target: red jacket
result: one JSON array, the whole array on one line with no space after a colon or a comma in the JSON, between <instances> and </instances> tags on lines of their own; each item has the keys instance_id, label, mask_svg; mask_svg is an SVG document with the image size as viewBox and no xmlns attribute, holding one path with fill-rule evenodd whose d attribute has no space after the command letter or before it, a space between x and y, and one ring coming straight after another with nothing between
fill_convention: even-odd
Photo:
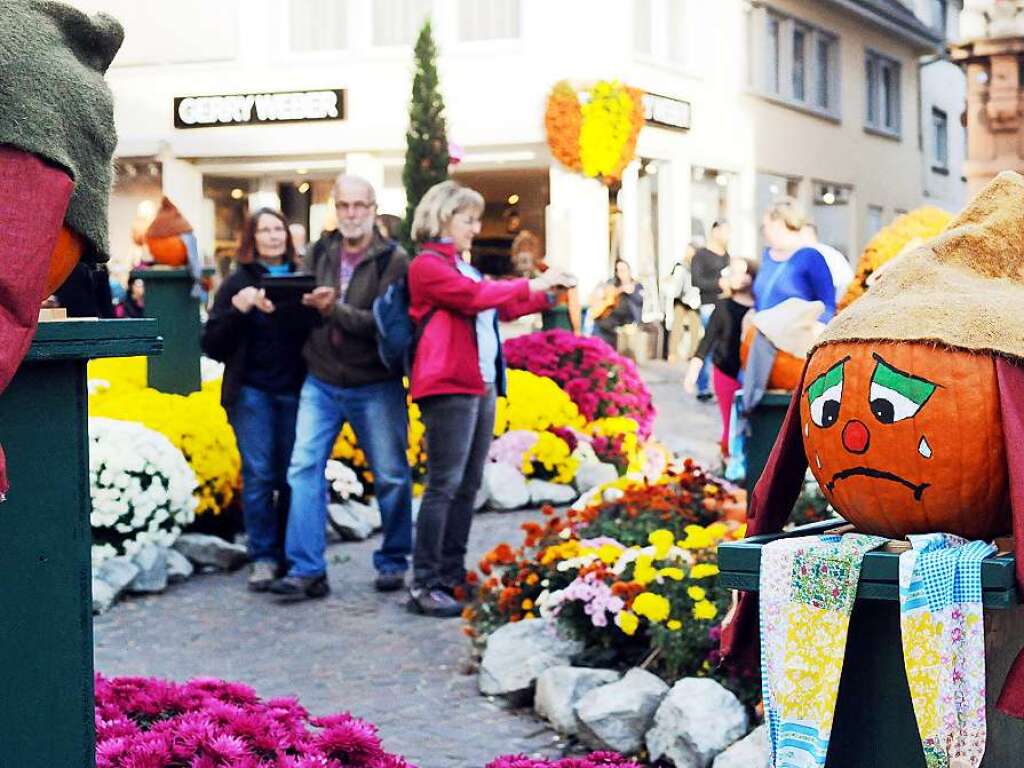
<instances>
[{"instance_id":1,"label":"red jacket","mask_svg":"<svg viewBox=\"0 0 1024 768\"><path fill-rule=\"evenodd\" d=\"M483 310L496 309L500 318L506 320L544 310L550 306L549 294L543 291L530 291L527 279L474 281L457 270L457 253L451 244L432 242L424 246L410 264L408 275L411 318L418 328L425 315L434 310L420 334L413 362L410 386L411 396L415 400L434 395L453 394L482 395L485 389L480 370L476 333L476 315ZM505 365L499 337L496 366L498 394L505 394Z\"/></svg>"}]
</instances>

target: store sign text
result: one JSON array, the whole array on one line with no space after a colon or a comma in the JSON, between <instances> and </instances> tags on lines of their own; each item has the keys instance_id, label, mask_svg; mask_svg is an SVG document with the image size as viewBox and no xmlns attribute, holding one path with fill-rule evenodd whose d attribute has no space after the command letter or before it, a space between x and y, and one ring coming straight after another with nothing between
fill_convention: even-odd
<instances>
[{"instance_id":1,"label":"store sign text","mask_svg":"<svg viewBox=\"0 0 1024 768\"><path fill-rule=\"evenodd\" d=\"M689 102L650 93L644 93L643 98L644 116L647 124L683 130L689 130L691 121L691 106Z\"/></svg>"},{"instance_id":2,"label":"store sign text","mask_svg":"<svg viewBox=\"0 0 1024 768\"><path fill-rule=\"evenodd\" d=\"M291 122L303 122L345 119L345 92L341 89L328 90L186 97L175 97L174 102L174 123L176 128L192 128Z\"/></svg>"}]
</instances>

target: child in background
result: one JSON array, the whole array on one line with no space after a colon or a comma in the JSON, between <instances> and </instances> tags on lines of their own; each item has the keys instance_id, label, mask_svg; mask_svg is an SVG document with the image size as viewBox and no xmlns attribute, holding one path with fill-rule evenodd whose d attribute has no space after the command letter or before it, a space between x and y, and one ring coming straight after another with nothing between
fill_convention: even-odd
<instances>
[{"instance_id":1,"label":"child in background","mask_svg":"<svg viewBox=\"0 0 1024 768\"><path fill-rule=\"evenodd\" d=\"M735 393L740 389L740 351L744 317L754 304L752 288L757 271L756 264L744 258L732 258L719 281L724 295L716 304L703 338L694 356L691 360L684 381L684 389L689 394L693 394L696 388L697 379L705 358L710 354L713 367L712 385L719 405L723 426L720 444L723 456L728 456L728 441L731 409Z\"/></svg>"}]
</instances>

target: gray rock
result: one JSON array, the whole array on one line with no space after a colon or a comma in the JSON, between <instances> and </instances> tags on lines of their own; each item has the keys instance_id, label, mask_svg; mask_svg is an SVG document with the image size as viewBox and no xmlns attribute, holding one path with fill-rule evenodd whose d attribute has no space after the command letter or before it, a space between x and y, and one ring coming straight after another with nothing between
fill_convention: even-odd
<instances>
[{"instance_id":1,"label":"gray rock","mask_svg":"<svg viewBox=\"0 0 1024 768\"><path fill-rule=\"evenodd\" d=\"M329 504L327 510L328 523L340 537L344 541L363 541L369 538L373 532L373 525L356 506L358 503L351 500L340 504ZM360 508L367 509L364 505L358 504Z\"/></svg>"},{"instance_id":2,"label":"gray rock","mask_svg":"<svg viewBox=\"0 0 1024 768\"><path fill-rule=\"evenodd\" d=\"M564 734L573 735L578 732L579 725L575 710L576 705L583 696L594 688L617 681L621 676L614 670L557 666L546 670L537 678L534 707L538 715L544 718L558 731Z\"/></svg>"},{"instance_id":3,"label":"gray rock","mask_svg":"<svg viewBox=\"0 0 1024 768\"><path fill-rule=\"evenodd\" d=\"M669 690L668 685L651 673L637 667L628 671L622 679L613 683L595 688L582 697L577 706L576 713L580 723L579 734L582 741L595 749L607 749L626 754L637 754L643 746L645 735L649 729L660 703Z\"/></svg>"},{"instance_id":4,"label":"gray rock","mask_svg":"<svg viewBox=\"0 0 1024 768\"><path fill-rule=\"evenodd\" d=\"M766 726L761 725L741 740L737 742L716 757L713 764L713 768L769 768L770 760L770 754Z\"/></svg>"},{"instance_id":5,"label":"gray rock","mask_svg":"<svg viewBox=\"0 0 1024 768\"><path fill-rule=\"evenodd\" d=\"M488 463L485 467L483 481L483 488L487 491L489 507L498 510L512 510L526 507L530 502L530 495L525 478L518 470L509 465L501 463Z\"/></svg>"},{"instance_id":6,"label":"gray rock","mask_svg":"<svg viewBox=\"0 0 1024 768\"><path fill-rule=\"evenodd\" d=\"M519 699L527 696L539 675L547 669L556 666L569 664L571 657L583 650L582 642L566 638L558 633L557 626L553 621L545 619L532 619L504 625L489 636L480 666L478 682L481 692L486 695L503 695Z\"/></svg>"},{"instance_id":7,"label":"gray rock","mask_svg":"<svg viewBox=\"0 0 1024 768\"><path fill-rule=\"evenodd\" d=\"M94 573L94 578L98 578L108 584L115 591L115 595L120 595L136 577L139 572L138 566L129 558L125 556L117 556L102 563Z\"/></svg>"},{"instance_id":8,"label":"gray rock","mask_svg":"<svg viewBox=\"0 0 1024 768\"><path fill-rule=\"evenodd\" d=\"M151 544L146 544L134 555L132 562L138 567L139 572L128 586L128 590L133 593L160 593L166 589L168 582L168 574L165 550Z\"/></svg>"},{"instance_id":9,"label":"gray rock","mask_svg":"<svg viewBox=\"0 0 1024 768\"><path fill-rule=\"evenodd\" d=\"M748 719L746 710L736 697L716 681L706 678L686 678L677 682L662 702L654 718L654 726L647 732L646 743L652 761L663 757L677 768L708 768L715 757L748 731Z\"/></svg>"},{"instance_id":10,"label":"gray rock","mask_svg":"<svg viewBox=\"0 0 1024 768\"><path fill-rule=\"evenodd\" d=\"M561 484L538 480L528 480L527 485L530 496L531 503L536 506L550 504L558 506L570 504L577 499L578 494L572 485Z\"/></svg>"},{"instance_id":11,"label":"gray rock","mask_svg":"<svg viewBox=\"0 0 1024 768\"><path fill-rule=\"evenodd\" d=\"M478 512L482 510L487 506L488 496L486 489L482 486L477 491L474 501L474 511Z\"/></svg>"},{"instance_id":12,"label":"gray rock","mask_svg":"<svg viewBox=\"0 0 1024 768\"><path fill-rule=\"evenodd\" d=\"M192 576L195 569L191 562L183 555L179 552L173 549L166 549L165 553L167 568L168 581L171 583L177 583L186 580Z\"/></svg>"},{"instance_id":13,"label":"gray rock","mask_svg":"<svg viewBox=\"0 0 1024 768\"><path fill-rule=\"evenodd\" d=\"M118 596L118 592L109 584L101 579L94 577L92 580L92 610L94 614L101 614L108 610L116 600Z\"/></svg>"},{"instance_id":14,"label":"gray rock","mask_svg":"<svg viewBox=\"0 0 1024 768\"><path fill-rule=\"evenodd\" d=\"M581 494L605 483L614 481L620 477L615 466L609 463L594 463L582 464L578 470L574 482L576 490Z\"/></svg>"},{"instance_id":15,"label":"gray rock","mask_svg":"<svg viewBox=\"0 0 1024 768\"><path fill-rule=\"evenodd\" d=\"M234 570L245 564L248 559L245 547L237 544L230 543L216 536L193 533L181 534L172 547L190 560L196 566L214 568L222 570Z\"/></svg>"}]
</instances>

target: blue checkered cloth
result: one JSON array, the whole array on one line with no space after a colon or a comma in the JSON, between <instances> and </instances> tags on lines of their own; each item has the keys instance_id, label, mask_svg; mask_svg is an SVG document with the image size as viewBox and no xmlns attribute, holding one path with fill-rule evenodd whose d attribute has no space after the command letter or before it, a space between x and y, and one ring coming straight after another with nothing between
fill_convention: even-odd
<instances>
[{"instance_id":1,"label":"blue checkered cloth","mask_svg":"<svg viewBox=\"0 0 1024 768\"><path fill-rule=\"evenodd\" d=\"M929 534L910 537L915 549L920 550L914 572L922 578L930 611L936 612L953 604L982 601L982 588L981 565L983 560L997 550L994 544L982 541L969 541L947 534Z\"/></svg>"}]
</instances>

